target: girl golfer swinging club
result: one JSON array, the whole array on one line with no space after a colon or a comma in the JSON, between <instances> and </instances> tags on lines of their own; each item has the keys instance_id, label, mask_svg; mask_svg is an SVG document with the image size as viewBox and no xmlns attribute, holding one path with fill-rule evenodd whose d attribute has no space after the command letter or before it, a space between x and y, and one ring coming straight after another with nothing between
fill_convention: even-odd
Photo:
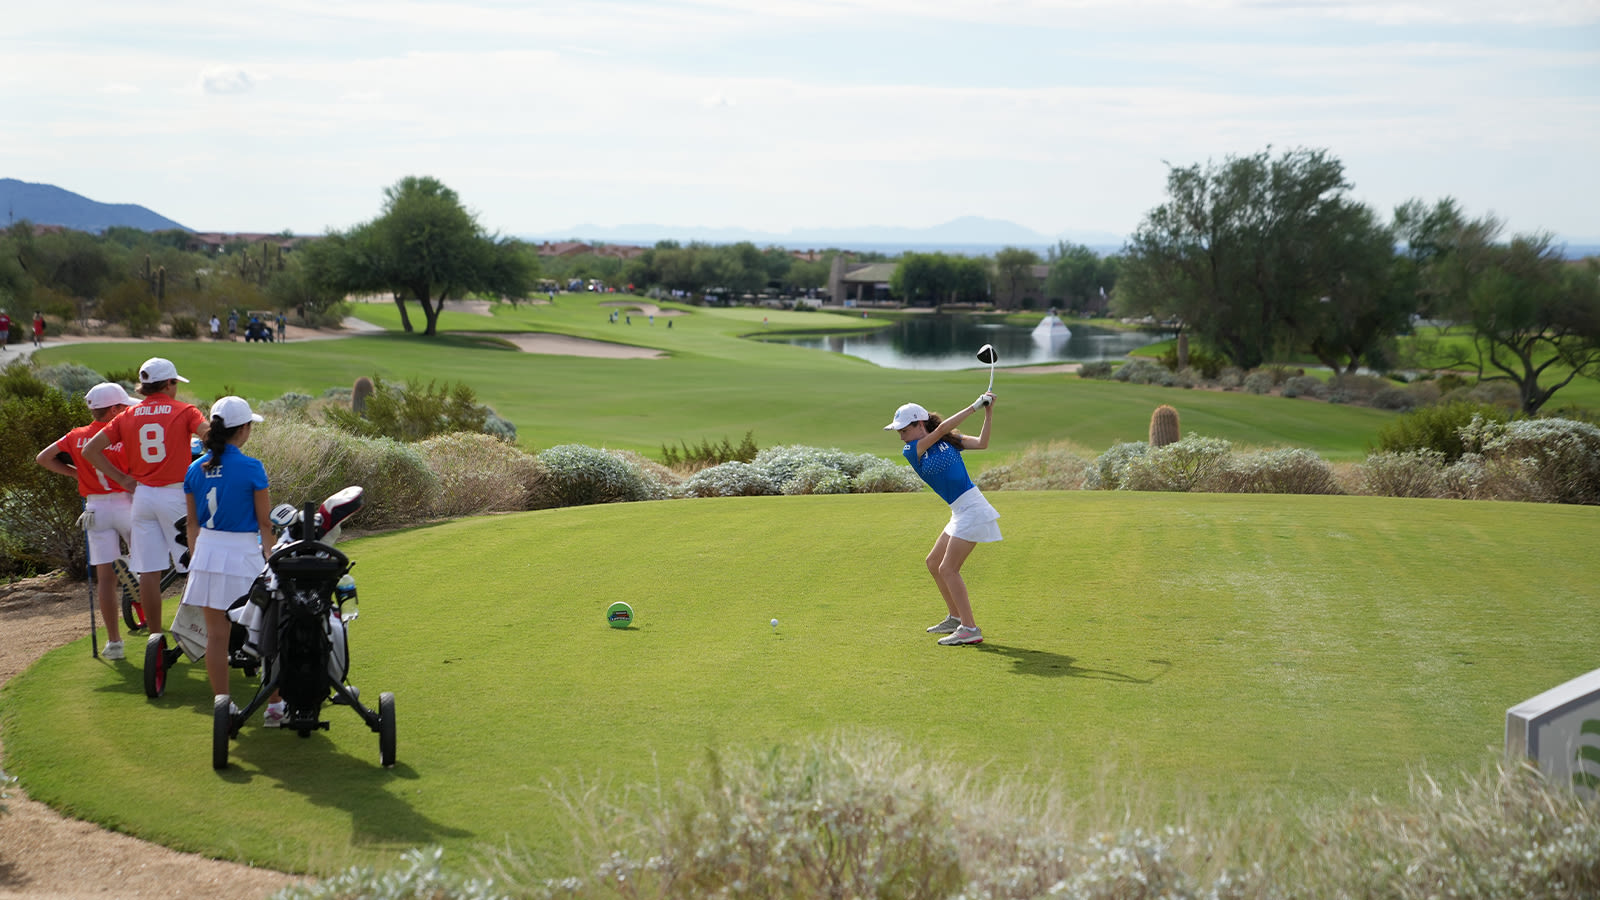
<instances>
[{"instance_id":1,"label":"girl golfer swinging club","mask_svg":"<svg viewBox=\"0 0 1600 900\"><path fill-rule=\"evenodd\" d=\"M968 407L943 420L914 402L899 406L886 430L896 431L905 443L903 454L920 477L951 506L951 517L925 560L947 606L948 617L926 631L944 636L937 642L942 645L982 644L982 630L976 626L960 569L977 543L1001 541L1002 537L997 522L999 514L969 478L960 451L980 450L988 447L994 395L987 391ZM981 407L985 419L977 437L960 434L955 427Z\"/></svg>"}]
</instances>

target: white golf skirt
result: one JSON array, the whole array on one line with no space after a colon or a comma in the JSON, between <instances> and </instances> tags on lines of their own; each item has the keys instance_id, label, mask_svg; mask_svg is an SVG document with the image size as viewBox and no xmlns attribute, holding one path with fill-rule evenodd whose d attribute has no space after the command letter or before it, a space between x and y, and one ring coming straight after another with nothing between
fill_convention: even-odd
<instances>
[{"instance_id":1,"label":"white golf skirt","mask_svg":"<svg viewBox=\"0 0 1600 900\"><path fill-rule=\"evenodd\" d=\"M1000 515L984 496L979 488L973 487L959 497L951 505L951 519L942 531L950 536L975 543L994 542L1003 540L997 521Z\"/></svg>"},{"instance_id":2,"label":"white golf skirt","mask_svg":"<svg viewBox=\"0 0 1600 900\"><path fill-rule=\"evenodd\" d=\"M110 493L89 496L85 501L85 521L88 543L88 562L92 565L109 564L121 557L121 542L127 542L131 546L131 511L132 495L127 493Z\"/></svg>"},{"instance_id":3,"label":"white golf skirt","mask_svg":"<svg viewBox=\"0 0 1600 900\"><path fill-rule=\"evenodd\" d=\"M264 561L258 532L228 532L202 528L191 554L189 577L182 599L183 604L225 610L241 597L247 594L255 577L262 572Z\"/></svg>"}]
</instances>

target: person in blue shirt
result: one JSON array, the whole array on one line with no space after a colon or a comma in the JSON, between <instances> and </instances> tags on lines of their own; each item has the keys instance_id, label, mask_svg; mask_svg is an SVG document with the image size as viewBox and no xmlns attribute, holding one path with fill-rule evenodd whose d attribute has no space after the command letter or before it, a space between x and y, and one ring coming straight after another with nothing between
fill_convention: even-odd
<instances>
[{"instance_id":1,"label":"person in blue shirt","mask_svg":"<svg viewBox=\"0 0 1600 900\"><path fill-rule=\"evenodd\" d=\"M188 467L183 483L187 510L186 529L191 555L188 580L181 604L202 608L207 631L205 663L213 694L229 694L229 637L232 624L226 612L237 599L247 594L256 576L260 574L274 540L269 514L271 505L267 475L261 462L241 451L255 424L263 421L241 397L227 396L215 401L210 410L210 430L204 442L205 453Z\"/></svg>"},{"instance_id":2,"label":"person in blue shirt","mask_svg":"<svg viewBox=\"0 0 1600 900\"><path fill-rule=\"evenodd\" d=\"M961 453L988 447L995 394L985 392L972 405L944 419L917 404L907 403L898 408L886 430L896 431L905 444L903 454L914 470L951 508L951 517L925 560L947 606L948 616L926 631L944 636L937 642L942 645L982 644L982 631L975 623L966 586L959 571L977 544L1002 540L997 522L999 514L969 478ZM977 437L961 434L955 427L979 409L983 409L983 424Z\"/></svg>"}]
</instances>

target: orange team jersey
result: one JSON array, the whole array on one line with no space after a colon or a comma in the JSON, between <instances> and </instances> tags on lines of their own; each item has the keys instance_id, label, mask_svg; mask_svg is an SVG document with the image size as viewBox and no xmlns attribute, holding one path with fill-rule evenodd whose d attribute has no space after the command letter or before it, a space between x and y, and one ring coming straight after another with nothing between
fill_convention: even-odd
<instances>
[{"instance_id":1,"label":"orange team jersey","mask_svg":"<svg viewBox=\"0 0 1600 900\"><path fill-rule=\"evenodd\" d=\"M119 484L111 480L100 470L87 461L83 455L83 448L93 436L109 424L104 422L91 422L90 424L73 429L55 443L56 450L68 453L77 471L77 478L80 495L85 497L126 492ZM121 443L108 445L104 452L107 460L121 470L125 467Z\"/></svg>"},{"instance_id":2,"label":"orange team jersey","mask_svg":"<svg viewBox=\"0 0 1600 900\"><path fill-rule=\"evenodd\" d=\"M159 486L182 483L191 460L190 437L204 420L203 414L194 406L159 393L149 396L116 416L105 428L110 442L123 444L124 470L141 484Z\"/></svg>"}]
</instances>

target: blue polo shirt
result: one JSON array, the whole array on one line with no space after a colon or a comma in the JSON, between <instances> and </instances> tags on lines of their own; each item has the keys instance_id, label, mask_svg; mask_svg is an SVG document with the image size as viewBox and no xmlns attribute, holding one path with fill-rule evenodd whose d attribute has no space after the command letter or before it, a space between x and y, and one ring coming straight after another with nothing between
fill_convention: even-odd
<instances>
[{"instance_id":1,"label":"blue polo shirt","mask_svg":"<svg viewBox=\"0 0 1600 900\"><path fill-rule=\"evenodd\" d=\"M952 504L963 494L974 487L965 467L960 450L942 439L918 458L915 441L905 443L903 454L917 474L946 502Z\"/></svg>"},{"instance_id":2,"label":"blue polo shirt","mask_svg":"<svg viewBox=\"0 0 1600 900\"><path fill-rule=\"evenodd\" d=\"M268 481L262 462L246 455L236 446L229 444L223 449L220 463L210 472L203 465L212 455L207 453L190 465L184 479L184 492L194 496L200 527L217 531L256 533L261 529L255 512L254 491L268 488Z\"/></svg>"}]
</instances>

